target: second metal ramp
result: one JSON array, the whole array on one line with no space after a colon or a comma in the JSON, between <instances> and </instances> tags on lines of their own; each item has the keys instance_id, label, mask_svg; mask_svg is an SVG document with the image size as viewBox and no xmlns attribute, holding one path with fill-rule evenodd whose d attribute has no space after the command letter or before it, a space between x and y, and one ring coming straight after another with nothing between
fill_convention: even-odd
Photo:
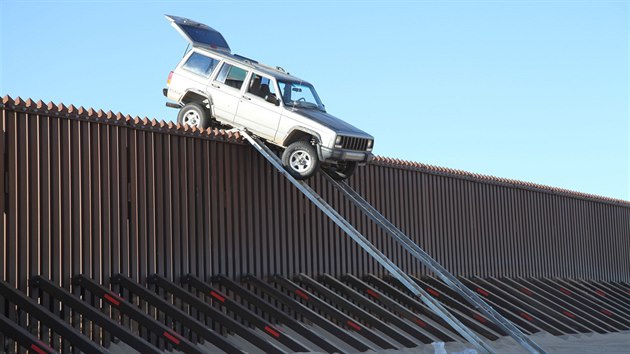
<instances>
[{"instance_id":1,"label":"second metal ramp","mask_svg":"<svg viewBox=\"0 0 630 354\"><path fill-rule=\"evenodd\" d=\"M446 284L468 302L474 306L477 310L487 317L501 329L510 335L514 340L531 353L546 353L541 347L529 338L511 322L489 305L474 292L467 287L428 254L399 229L345 182L335 180L331 176L324 174L328 181L346 196L354 205L358 207L374 222L382 228L388 233L399 243L415 258L432 271Z\"/></svg>"},{"instance_id":2,"label":"second metal ramp","mask_svg":"<svg viewBox=\"0 0 630 354\"><path fill-rule=\"evenodd\" d=\"M362 234L358 231L305 182L296 179L285 170L280 159L262 142L256 137L245 131L240 131L243 137L281 173L309 199L370 255L416 296L420 298L425 304L482 353L495 353L497 352L445 308L388 258ZM545 353L541 350L528 349L531 353ZM376 220L383 228L387 226Z\"/></svg>"}]
</instances>

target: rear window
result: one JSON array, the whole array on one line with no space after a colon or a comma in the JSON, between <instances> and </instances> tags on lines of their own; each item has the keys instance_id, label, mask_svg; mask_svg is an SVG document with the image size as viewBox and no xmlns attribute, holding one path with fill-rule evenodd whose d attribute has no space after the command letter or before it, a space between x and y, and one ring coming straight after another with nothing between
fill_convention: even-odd
<instances>
[{"instance_id":1,"label":"rear window","mask_svg":"<svg viewBox=\"0 0 630 354\"><path fill-rule=\"evenodd\" d=\"M186 62L183 66L183 68L194 73L202 76L209 77L213 70L217 65L219 61L209 57L202 55L198 53L193 53Z\"/></svg>"},{"instance_id":2,"label":"rear window","mask_svg":"<svg viewBox=\"0 0 630 354\"><path fill-rule=\"evenodd\" d=\"M227 43L223 37L219 32L203 28L188 25L184 24L179 24L179 26L194 42L207 45L213 48L223 48L228 50L230 49Z\"/></svg>"}]
</instances>

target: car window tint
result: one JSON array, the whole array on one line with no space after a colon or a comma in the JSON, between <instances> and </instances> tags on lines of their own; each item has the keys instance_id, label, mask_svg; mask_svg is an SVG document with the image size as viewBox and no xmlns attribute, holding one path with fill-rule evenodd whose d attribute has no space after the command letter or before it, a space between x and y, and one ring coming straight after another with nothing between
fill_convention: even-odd
<instances>
[{"instance_id":1,"label":"car window tint","mask_svg":"<svg viewBox=\"0 0 630 354\"><path fill-rule=\"evenodd\" d=\"M227 43L223 37L219 32L215 31L184 24L179 24L179 27L195 42L196 42L208 45L213 48L219 47L221 48L230 49Z\"/></svg>"},{"instance_id":2,"label":"car window tint","mask_svg":"<svg viewBox=\"0 0 630 354\"><path fill-rule=\"evenodd\" d=\"M287 83L280 81L279 82L280 89L283 93L283 97L288 101L297 101L314 102L318 102L315 98L312 90L310 86L303 85L298 83Z\"/></svg>"},{"instance_id":3,"label":"car window tint","mask_svg":"<svg viewBox=\"0 0 630 354\"><path fill-rule=\"evenodd\" d=\"M186 62L183 66L183 68L196 74L208 77L211 73L218 63L218 61L212 58L202 55L198 53L193 53Z\"/></svg>"},{"instance_id":4,"label":"car window tint","mask_svg":"<svg viewBox=\"0 0 630 354\"><path fill-rule=\"evenodd\" d=\"M248 92L264 99L268 102L275 104L277 99L276 94L276 90L272 80L266 77L261 76L256 74L253 74L249 85Z\"/></svg>"},{"instance_id":5,"label":"car window tint","mask_svg":"<svg viewBox=\"0 0 630 354\"><path fill-rule=\"evenodd\" d=\"M247 71L238 67L225 63L217 76L216 80L234 88L240 89L242 86L246 76L247 76Z\"/></svg>"}]
</instances>

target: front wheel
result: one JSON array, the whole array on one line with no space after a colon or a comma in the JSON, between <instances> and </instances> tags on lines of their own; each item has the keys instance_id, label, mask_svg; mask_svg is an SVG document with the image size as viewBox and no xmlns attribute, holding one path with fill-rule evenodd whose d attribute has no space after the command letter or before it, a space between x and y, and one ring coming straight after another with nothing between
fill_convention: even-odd
<instances>
[{"instance_id":1,"label":"front wheel","mask_svg":"<svg viewBox=\"0 0 630 354\"><path fill-rule=\"evenodd\" d=\"M208 128L210 120L208 112L201 104L197 103L188 103L181 108L178 115L178 123L192 127L203 128Z\"/></svg>"},{"instance_id":2,"label":"front wheel","mask_svg":"<svg viewBox=\"0 0 630 354\"><path fill-rule=\"evenodd\" d=\"M333 179L338 181L345 180L351 176L355 171L357 167L358 163L351 161L346 161L344 162L340 162L336 165L329 166L325 169L326 173L330 175Z\"/></svg>"},{"instance_id":3,"label":"front wheel","mask_svg":"<svg viewBox=\"0 0 630 354\"><path fill-rule=\"evenodd\" d=\"M298 141L289 145L284 151L282 155L282 161L284 166L291 175L297 179L305 179L311 177L317 170L319 165L319 161L315 147L307 141Z\"/></svg>"}]
</instances>

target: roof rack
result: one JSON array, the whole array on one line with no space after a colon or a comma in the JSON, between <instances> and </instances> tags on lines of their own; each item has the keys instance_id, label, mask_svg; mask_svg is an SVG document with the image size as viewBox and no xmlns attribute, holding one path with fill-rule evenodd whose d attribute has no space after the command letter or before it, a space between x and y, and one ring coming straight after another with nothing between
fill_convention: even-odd
<instances>
[{"instance_id":1,"label":"roof rack","mask_svg":"<svg viewBox=\"0 0 630 354\"><path fill-rule=\"evenodd\" d=\"M257 63L257 65L263 68L270 70L277 71L284 74L289 75L291 75L285 69L279 66L272 66L265 64L261 63Z\"/></svg>"},{"instance_id":2,"label":"roof rack","mask_svg":"<svg viewBox=\"0 0 630 354\"><path fill-rule=\"evenodd\" d=\"M232 54L233 56L250 64L256 64L261 65L255 60L238 54Z\"/></svg>"}]
</instances>

